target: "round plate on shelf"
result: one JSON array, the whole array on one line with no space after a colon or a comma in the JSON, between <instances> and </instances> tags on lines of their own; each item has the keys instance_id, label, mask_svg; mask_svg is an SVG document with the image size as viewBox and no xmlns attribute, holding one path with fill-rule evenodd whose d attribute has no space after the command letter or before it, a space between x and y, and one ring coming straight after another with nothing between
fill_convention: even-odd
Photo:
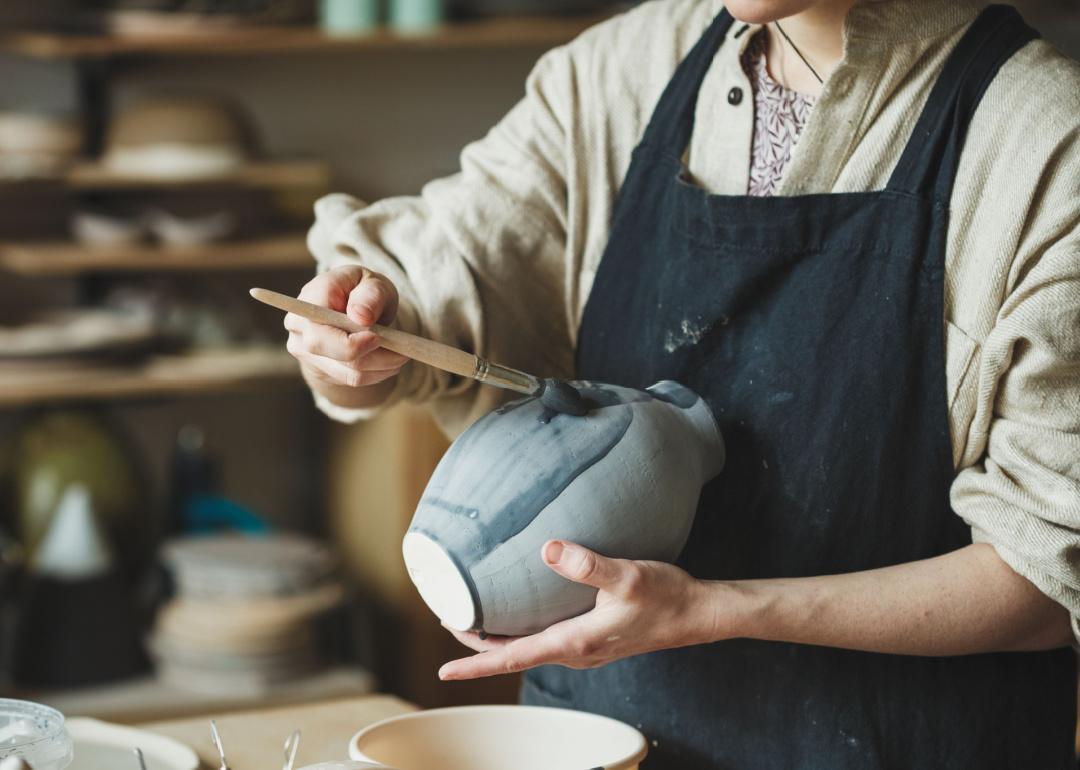
<instances>
[{"instance_id":1,"label":"round plate on shelf","mask_svg":"<svg viewBox=\"0 0 1080 770\"><path fill-rule=\"evenodd\" d=\"M137 766L133 751L136 747L142 751L148 770L198 770L200 766L196 753L189 747L173 739L147 731L88 718L72 718L65 721L74 745L74 759L67 770L117 770L121 768L133 768Z\"/></svg>"},{"instance_id":2,"label":"round plate on shelf","mask_svg":"<svg viewBox=\"0 0 1080 770\"><path fill-rule=\"evenodd\" d=\"M151 349L162 341L162 333L156 321L152 317L105 309L70 309L50 312L19 326L0 328L0 360L46 360L128 354Z\"/></svg>"}]
</instances>

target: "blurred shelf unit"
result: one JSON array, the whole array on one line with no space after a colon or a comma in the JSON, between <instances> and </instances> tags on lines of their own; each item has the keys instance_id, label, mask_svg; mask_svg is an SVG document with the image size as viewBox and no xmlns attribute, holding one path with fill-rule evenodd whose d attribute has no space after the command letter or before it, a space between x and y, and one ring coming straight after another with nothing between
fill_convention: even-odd
<instances>
[{"instance_id":1,"label":"blurred shelf unit","mask_svg":"<svg viewBox=\"0 0 1080 770\"><path fill-rule=\"evenodd\" d=\"M303 234L288 234L194 246L166 246L136 245L92 247L64 241L0 242L0 269L27 276L69 276L95 272L179 272L293 269L314 269Z\"/></svg>"},{"instance_id":2,"label":"blurred shelf unit","mask_svg":"<svg viewBox=\"0 0 1080 770\"><path fill-rule=\"evenodd\" d=\"M216 30L198 34L161 35L74 35L41 31L22 31L0 35L0 51L45 59L83 58L94 59L196 55L225 55L346 52L373 50L443 49L460 48L490 49L524 46L554 46L568 41L606 16L575 16L518 17L446 23L430 31L402 33L382 28L366 33L344 36L332 36L312 27L249 27L232 30Z\"/></svg>"},{"instance_id":3,"label":"blurred shelf unit","mask_svg":"<svg viewBox=\"0 0 1080 770\"><path fill-rule=\"evenodd\" d=\"M125 364L92 363L34 364L7 362L0 364L0 407L5 407L68 401L90 401L202 395L299 386L301 382L295 360L281 349L252 346L245 348L211 350L181 354L153 356L139 363Z\"/></svg>"}]
</instances>

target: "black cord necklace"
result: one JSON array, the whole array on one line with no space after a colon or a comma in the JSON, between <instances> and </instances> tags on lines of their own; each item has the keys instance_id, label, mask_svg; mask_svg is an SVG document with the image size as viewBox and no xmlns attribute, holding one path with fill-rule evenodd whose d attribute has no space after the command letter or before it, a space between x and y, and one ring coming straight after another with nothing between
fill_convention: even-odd
<instances>
[{"instance_id":1,"label":"black cord necklace","mask_svg":"<svg viewBox=\"0 0 1080 770\"><path fill-rule=\"evenodd\" d=\"M773 23L784 39L791 47L800 59L810 71L820 84L823 84L823 79L819 76L817 72L783 29L777 20Z\"/></svg>"}]
</instances>

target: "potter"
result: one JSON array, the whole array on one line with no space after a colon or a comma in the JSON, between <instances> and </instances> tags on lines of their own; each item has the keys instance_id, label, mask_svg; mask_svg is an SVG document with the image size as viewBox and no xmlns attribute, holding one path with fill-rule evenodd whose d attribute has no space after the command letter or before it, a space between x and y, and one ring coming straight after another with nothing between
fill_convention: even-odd
<instances>
[{"instance_id":1,"label":"potter","mask_svg":"<svg viewBox=\"0 0 1080 770\"><path fill-rule=\"evenodd\" d=\"M402 547L409 574L427 604L448 628L504 635L531 634L592 607L597 589L564 579L542 565L539 548L550 539L568 539L620 558L674 561L681 552L691 528L702 484L720 472L724 462L724 444L709 408L695 393L669 380L642 391L590 382L571 382L590 408L582 418L549 409L541 397L513 401L478 421L455 441L436 469L421 500Z\"/></svg>"},{"instance_id":2,"label":"potter","mask_svg":"<svg viewBox=\"0 0 1080 770\"><path fill-rule=\"evenodd\" d=\"M626 453L616 476L597 474L603 459L568 481L543 462L548 428L599 419L604 430L579 436L574 465L602 453L622 414L548 415L534 405L485 418L463 437L429 489L405 549L423 593L469 651L438 669L445 681L525 672L521 696L526 704L567 706L639 725L650 743L649 770L761 770L808 765L846 770L910 767L1073 768L1076 696L1072 629L1080 628L1080 478L1080 377L1080 306L1077 109L1080 69L1038 37L1015 10L968 0L668 0L642 3L541 58L518 105L462 155L461 172L425 186L421 195L368 204L341 193L320 200L309 241L322 269L300 296L368 323L387 323L532 373L639 388L675 380L707 401L723 431L726 468L702 490L709 472L667 467L664 454ZM500 393L404 363L370 340L289 318L290 344L326 414L351 422L400 399L427 404L448 433L458 433L499 404ZM684 523L678 492L701 497L690 537L672 565ZM519 505L511 493L534 479L554 497ZM494 431L501 420L520 422L520 441ZM463 463L473 442L487 447L485 463ZM600 540L597 523L626 544Z\"/></svg>"}]
</instances>

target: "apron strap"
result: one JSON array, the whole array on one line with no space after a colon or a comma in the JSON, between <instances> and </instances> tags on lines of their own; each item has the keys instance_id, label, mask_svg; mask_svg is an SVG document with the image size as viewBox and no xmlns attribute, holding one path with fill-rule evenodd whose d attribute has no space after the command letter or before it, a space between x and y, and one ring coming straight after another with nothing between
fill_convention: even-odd
<instances>
[{"instance_id":1,"label":"apron strap","mask_svg":"<svg viewBox=\"0 0 1080 770\"><path fill-rule=\"evenodd\" d=\"M920 195L932 195L937 201L947 203L951 195L954 178L967 129L985 91L1001 67L1014 53L1039 35L1025 23L1019 13L1010 6L992 5L985 8L971 25L948 58L922 112L903 153L885 189Z\"/></svg>"},{"instance_id":2,"label":"apron strap","mask_svg":"<svg viewBox=\"0 0 1080 770\"><path fill-rule=\"evenodd\" d=\"M679 65L661 96L653 112L641 142L671 149L676 156L680 156L689 143L693 130L697 96L704 78L734 19L725 8L715 18L706 31Z\"/></svg>"}]
</instances>

